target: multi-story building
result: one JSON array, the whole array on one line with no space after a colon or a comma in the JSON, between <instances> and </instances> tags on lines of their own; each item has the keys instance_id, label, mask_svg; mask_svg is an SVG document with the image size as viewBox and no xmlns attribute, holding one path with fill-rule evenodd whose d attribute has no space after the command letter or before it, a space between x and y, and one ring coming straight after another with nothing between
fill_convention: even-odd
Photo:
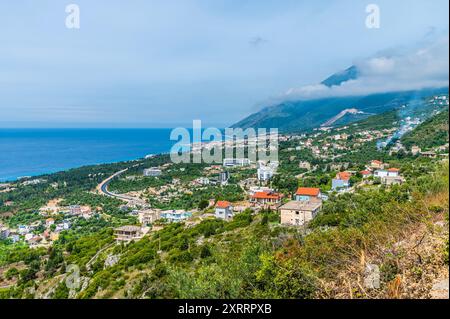
<instances>
[{"instance_id":1,"label":"multi-story building","mask_svg":"<svg viewBox=\"0 0 450 319\"><path fill-rule=\"evenodd\" d=\"M291 201L284 205L279 208L280 213L281 217L281 224L284 225L298 226L302 226L314 219L322 207L322 200L313 199L309 201Z\"/></svg>"}]
</instances>

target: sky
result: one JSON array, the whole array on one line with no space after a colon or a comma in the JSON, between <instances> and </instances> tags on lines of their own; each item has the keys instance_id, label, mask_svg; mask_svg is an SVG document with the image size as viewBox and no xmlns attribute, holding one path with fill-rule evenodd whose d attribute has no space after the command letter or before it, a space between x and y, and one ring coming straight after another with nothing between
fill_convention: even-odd
<instances>
[{"instance_id":1,"label":"sky","mask_svg":"<svg viewBox=\"0 0 450 319\"><path fill-rule=\"evenodd\" d=\"M90 0L16 0L0 1L0 127L162 127L191 126L194 119L200 119L205 126L223 127L231 125L275 100L372 93L381 90L407 89L448 84L448 0L321 0L317 1L293 0L132 0ZM338 88L329 89L316 85L329 76L356 64L362 71L362 78ZM72 2L80 7L80 29L68 29L65 24L67 14L64 8ZM366 5L376 3L380 9L380 29L366 28Z\"/></svg>"}]
</instances>

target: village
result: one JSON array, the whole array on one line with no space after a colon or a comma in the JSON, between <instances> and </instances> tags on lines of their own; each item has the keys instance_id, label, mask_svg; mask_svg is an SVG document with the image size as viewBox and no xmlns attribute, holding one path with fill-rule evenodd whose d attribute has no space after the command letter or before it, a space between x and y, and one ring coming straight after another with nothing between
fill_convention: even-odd
<instances>
[{"instance_id":1,"label":"village","mask_svg":"<svg viewBox=\"0 0 450 319\"><path fill-rule=\"evenodd\" d=\"M406 183L400 167L393 166L380 160L374 152L374 158L365 162L352 163L345 159L354 154L359 154L365 146L385 143L378 151L394 156L402 152L408 156L435 159L448 157L449 143L430 149L423 149L414 144L408 149L398 140L391 139L407 122L407 131L421 123L416 119L408 118L401 123L394 123L378 129L362 127L354 124L337 127L321 127L310 133L286 135L279 136L280 148L280 161L252 161L248 158L225 158L221 164L202 165L194 172L190 172L188 167L168 162L159 166L142 168L137 164L132 167L140 169L130 173L125 170L118 172L96 188L92 193L119 199L122 204L118 209L134 223L113 227L117 242L128 242L138 240L147 234L162 229L166 224L182 222L188 227L195 225L206 219L232 220L237 215L249 209L255 214L263 210L278 212L280 227L295 227L304 229L321 211L324 203L332 196L354 192L359 189L389 187ZM54 199L38 210L32 222L10 226L0 223L0 239L7 239L14 243L22 242L31 247L49 247L57 240L62 232L71 229L77 221L111 217L102 208L85 205L61 205L62 199ZM22 182L0 184L0 192L8 192L22 186L32 186L47 182L42 179L33 179ZM299 181L296 191L280 191L278 184L273 181L287 178ZM227 147L229 142L214 142L192 149L192 153L200 152L205 148L210 150L214 147ZM311 186L308 182L322 173L332 177L324 183ZM437 97L433 101L439 105L447 106L449 100ZM247 147L249 142L241 139L236 147ZM118 182L128 186L125 192L119 192ZM133 189L140 182L148 183L148 187ZM200 196L202 200L194 205L192 199Z\"/></svg>"}]
</instances>

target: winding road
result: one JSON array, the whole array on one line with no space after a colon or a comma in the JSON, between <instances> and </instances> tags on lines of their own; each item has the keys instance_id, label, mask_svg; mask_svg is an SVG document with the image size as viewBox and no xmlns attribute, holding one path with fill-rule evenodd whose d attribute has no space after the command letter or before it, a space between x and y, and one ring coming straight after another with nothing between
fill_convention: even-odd
<instances>
[{"instance_id":1,"label":"winding road","mask_svg":"<svg viewBox=\"0 0 450 319\"><path fill-rule=\"evenodd\" d=\"M106 196L116 198L127 202L131 204L135 204L143 206L147 206L148 204L143 200L142 199L129 196L121 194L117 194L109 191L108 187L111 181L115 178L128 171L128 168L122 170L117 172L106 179L99 184L96 189L100 193ZM139 165L141 164L137 164L132 167L140 166Z\"/></svg>"}]
</instances>

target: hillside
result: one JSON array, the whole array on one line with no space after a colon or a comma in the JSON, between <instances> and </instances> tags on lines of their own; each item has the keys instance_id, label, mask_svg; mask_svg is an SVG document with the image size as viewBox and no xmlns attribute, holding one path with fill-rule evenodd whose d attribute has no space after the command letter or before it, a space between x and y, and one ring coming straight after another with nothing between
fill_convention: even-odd
<instances>
[{"instance_id":1,"label":"hillside","mask_svg":"<svg viewBox=\"0 0 450 319\"><path fill-rule=\"evenodd\" d=\"M358 121L371 115L384 113L391 110L400 108L405 105L420 105L424 103L424 99L430 96L438 94L448 94L448 88L441 88L439 89L425 89L417 91L394 92L375 94L364 96L354 96L327 98L310 100L286 101L279 104L266 107L235 124L231 127L250 128L277 128L282 132L306 132L312 129L317 128L332 120L342 112L349 109L357 109L357 113L348 113L335 124L346 124ZM359 72L356 67L352 67L344 71L337 73L321 83L329 87L338 86L347 81L358 78Z\"/></svg>"},{"instance_id":2,"label":"hillside","mask_svg":"<svg viewBox=\"0 0 450 319\"><path fill-rule=\"evenodd\" d=\"M429 149L440 146L444 145L449 142L449 112L448 107L447 109L429 119L420 125L415 129L404 136L401 141L407 148L409 148L414 145L416 145L423 149Z\"/></svg>"}]
</instances>

